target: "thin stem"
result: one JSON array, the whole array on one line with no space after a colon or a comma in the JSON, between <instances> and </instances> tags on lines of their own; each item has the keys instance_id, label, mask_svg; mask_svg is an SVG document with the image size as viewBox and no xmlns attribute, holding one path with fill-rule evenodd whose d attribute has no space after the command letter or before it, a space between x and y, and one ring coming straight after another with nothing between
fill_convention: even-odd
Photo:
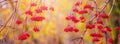
<instances>
[{"instance_id":1,"label":"thin stem","mask_svg":"<svg viewBox=\"0 0 120 44\"><path fill-rule=\"evenodd\" d=\"M110 15L114 7L115 1L116 0L113 0L112 6L109 13L108 12L108 17Z\"/></svg>"},{"instance_id":2,"label":"thin stem","mask_svg":"<svg viewBox=\"0 0 120 44\"><path fill-rule=\"evenodd\" d=\"M11 14L8 18L0 29L0 32L5 28L7 24L15 14L16 12L17 7L14 7L13 2L12 4L11 0L10 1L10 3L13 8L12 7L13 11L12 10ZM16 6L18 6L18 2L17 4L18 0L16 3Z\"/></svg>"},{"instance_id":3,"label":"thin stem","mask_svg":"<svg viewBox=\"0 0 120 44\"><path fill-rule=\"evenodd\" d=\"M107 0L103 6L98 12L100 15L101 11L102 13L103 11L106 7L110 1L111 0ZM90 21L94 20L96 17L94 15ZM98 16L99 16L99 15L98 14ZM89 21L88 20L88 22L89 22Z\"/></svg>"}]
</instances>

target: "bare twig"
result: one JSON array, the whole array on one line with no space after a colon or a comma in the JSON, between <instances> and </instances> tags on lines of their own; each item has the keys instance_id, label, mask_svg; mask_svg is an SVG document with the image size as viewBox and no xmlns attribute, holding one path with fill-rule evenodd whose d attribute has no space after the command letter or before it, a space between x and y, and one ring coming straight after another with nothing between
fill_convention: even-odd
<instances>
[{"instance_id":1,"label":"bare twig","mask_svg":"<svg viewBox=\"0 0 120 44\"><path fill-rule=\"evenodd\" d=\"M0 29L0 32L5 28L7 24L15 14L16 12L17 7L14 7L13 2L12 4L11 0L10 1L10 3L13 8L12 7L13 11L12 10L11 14L8 18ZM17 2L16 5L17 6L18 6Z\"/></svg>"},{"instance_id":2,"label":"bare twig","mask_svg":"<svg viewBox=\"0 0 120 44\"><path fill-rule=\"evenodd\" d=\"M112 5L112 6L109 13L108 12L108 17L110 15L114 7L115 1L116 0L113 0Z\"/></svg>"}]
</instances>

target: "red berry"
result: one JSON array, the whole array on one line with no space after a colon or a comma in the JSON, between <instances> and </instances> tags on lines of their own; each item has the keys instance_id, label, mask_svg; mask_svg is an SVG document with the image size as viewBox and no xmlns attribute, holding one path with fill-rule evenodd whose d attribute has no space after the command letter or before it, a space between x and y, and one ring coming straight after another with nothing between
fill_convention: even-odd
<instances>
[{"instance_id":1,"label":"red berry","mask_svg":"<svg viewBox=\"0 0 120 44\"><path fill-rule=\"evenodd\" d=\"M115 27L116 30L120 30L120 27L118 26Z\"/></svg>"},{"instance_id":2,"label":"red berry","mask_svg":"<svg viewBox=\"0 0 120 44\"><path fill-rule=\"evenodd\" d=\"M99 30L103 33L104 33L108 32L104 29L101 29Z\"/></svg>"},{"instance_id":3,"label":"red berry","mask_svg":"<svg viewBox=\"0 0 120 44\"><path fill-rule=\"evenodd\" d=\"M66 19L67 20L71 20L71 16L67 16Z\"/></svg>"},{"instance_id":4,"label":"red berry","mask_svg":"<svg viewBox=\"0 0 120 44\"><path fill-rule=\"evenodd\" d=\"M54 11L54 7L50 7L49 10Z\"/></svg>"},{"instance_id":5,"label":"red berry","mask_svg":"<svg viewBox=\"0 0 120 44\"><path fill-rule=\"evenodd\" d=\"M74 32L78 32L80 30L76 28L73 29Z\"/></svg>"},{"instance_id":6,"label":"red berry","mask_svg":"<svg viewBox=\"0 0 120 44\"><path fill-rule=\"evenodd\" d=\"M79 10L77 8L73 8L72 12L73 11L74 12L78 12Z\"/></svg>"},{"instance_id":7,"label":"red berry","mask_svg":"<svg viewBox=\"0 0 120 44\"><path fill-rule=\"evenodd\" d=\"M103 24L103 21L101 20L97 20L96 23L99 24Z\"/></svg>"},{"instance_id":8,"label":"red berry","mask_svg":"<svg viewBox=\"0 0 120 44\"><path fill-rule=\"evenodd\" d=\"M104 18L108 18L108 15L104 13L99 15L101 16L99 17L106 19Z\"/></svg>"},{"instance_id":9,"label":"red berry","mask_svg":"<svg viewBox=\"0 0 120 44\"><path fill-rule=\"evenodd\" d=\"M69 28L68 26L68 31L71 32L73 31L74 27L70 26Z\"/></svg>"},{"instance_id":10,"label":"red berry","mask_svg":"<svg viewBox=\"0 0 120 44\"><path fill-rule=\"evenodd\" d=\"M66 29L65 27L64 31L67 32L69 32L67 27Z\"/></svg>"},{"instance_id":11,"label":"red berry","mask_svg":"<svg viewBox=\"0 0 120 44\"><path fill-rule=\"evenodd\" d=\"M72 32L74 28L74 27L71 26L66 28L63 30L66 32Z\"/></svg>"},{"instance_id":12,"label":"red berry","mask_svg":"<svg viewBox=\"0 0 120 44\"><path fill-rule=\"evenodd\" d=\"M86 21L86 19L82 16L80 16L80 20L82 23Z\"/></svg>"},{"instance_id":13,"label":"red berry","mask_svg":"<svg viewBox=\"0 0 120 44\"><path fill-rule=\"evenodd\" d=\"M85 9L93 10L93 7L90 5L88 4L84 6L84 10Z\"/></svg>"},{"instance_id":14,"label":"red berry","mask_svg":"<svg viewBox=\"0 0 120 44\"><path fill-rule=\"evenodd\" d=\"M41 21L45 19L44 17L40 16L35 16L31 17L31 20L34 21Z\"/></svg>"},{"instance_id":15,"label":"red berry","mask_svg":"<svg viewBox=\"0 0 120 44\"><path fill-rule=\"evenodd\" d=\"M37 13L42 13L42 9L40 8L39 8L34 11Z\"/></svg>"},{"instance_id":16,"label":"red berry","mask_svg":"<svg viewBox=\"0 0 120 44\"><path fill-rule=\"evenodd\" d=\"M24 12L26 13L24 14L31 15L32 17L33 13L31 10L28 10Z\"/></svg>"},{"instance_id":17,"label":"red berry","mask_svg":"<svg viewBox=\"0 0 120 44\"><path fill-rule=\"evenodd\" d=\"M48 7L46 6L41 6L40 8L43 10L48 10Z\"/></svg>"},{"instance_id":18,"label":"red berry","mask_svg":"<svg viewBox=\"0 0 120 44\"><path fill-rule=\"evenodd\" d=\"M39 32L40 31L38 27L34 27L33 30L35 32Z\"/></svg>"},{"instance_id":19,"label":"red berry","mask_svg":"<svg viewBox=\"0 0 120 44\"><path fill-rule=\"evenodd\" d=\"M21 20L16 20L16 24L20 25L22 22Z\"/></svg>"},{"instance_id":20,"label":"red berry","mask_svg":"<svg viewBox=\"0 0 120 44\"><path fill-rule=\"evenodd\" d=\"M100 30L104 28L102 25L98 25L97 28Z\"/></svg>"},{"instance_id":21,"label":"red berry","mask_svg":"<svg viewBox=\"0 0 120 44\"><path fill-rule=\"evenodd\" d=\"M95 28L95 25L93 24L87 24L86 27L87 29L91 29Z\"/></svg>"},{"instance_id":22,"label":"red berry","mask_svg":"<svg viewBox=\"0 0 120 44\"><path fill-rule=\"evenodd\" d=\"M77 19L73 19L71 20L75 23L78 23L80 21Z\"/></svg>"},{"instance_id":23,"label":"red berry","mask_svg":"<svg viewBox=\"0 0 120 44\"><path fill-rule=\"evenodd\" d=\"M24 33L18 36L18 40L26 40L30 35L28 33Z\"/></svg>"},{"instance_id":24,"label":"red berry","mask_svg":"<svg viewBox=\"0 0 120 44\"><path fill-rule=\"evenodd\" d=\"M96 37L103 37L103 35L99 33L98 34L97 32Z\"/></svg>"},{"instance_id":25,"label":"red berry","mask_svg":"<svg viewBox=\"0 0 120 44\"><path fill-rule=\"evenodd\" d=\"M96 14L93 15L96 17L98 17L100 15L96 13Z\"/></svg>"},{"instance_id":26,"label":"red berry","mask_svg":"<svg viewBox=\"0 0 120 44\"><path fill-rule=\"evenodd\" d=\"M105 29L109 32L111 32L112 31L110 27L106 27Z\"/></svg>"},{"instance_id":27,"label":"red berry","mask_svg":"<svg viewBox=\"0 0 120 44\"><path fill-rule=\"evenodd\" d=\"M72 26L70 26L64 29L65 32L74 32L72 31L77 32L80 31L76 28Z\"/></svg>"},{"instance_id":28,"label":"red berry","mask_svg":"<svg viewBox=\"0 0 120 44\"><path fill-rule=\"evenodd\" d=\"M89 12L86 10L81 10L77 12L80 14L85 14Z\"/></svg>"},{"instance_id":29,"label":"red berry","mask_svg":"<svg viewBox=\"0 0 120 44\"><path fill-rule=\"evenodd\" d=\"M30 5L31 7L36 6L38 5L35 3L31 3Z\"/></svg>"},{"instance_id":30,"label":"red berry","mask_svg":"<svg viewBox=\"0 0 120 44\"><path fill-rule=\"evenodd\" d=\"M82 3L79 1L78 0L75 4L75 6L80 6Z\"/></svg>"},{"instance_id":31,"label":"red berry","mask_svg":"<svg viewBox=\"0 0 120 44\"><path fill-rule=\"evenodd\" d=\"M96 42L100 41L99 38L95 37L93 37L92 40L92 42Z\"/></svg>"},{"instance_id":32,"label":"red berry","mask_svg":"<svg viewBox=\"0 0 120 44\"><path fill-rule=\"evenodd\" d=\"M118 34L118 38L120 38L120 34Z\"/></svg>"},{"instance_id":33,"label":"red berry","mask_svg":"<svg viewBox=\"0 0 120 44\"><path fill-rule=\"evenodd\" d=\"M103 37L100 33L91 33L90 36L95 37L100 37L98 38Z\"/></svg>"},{"instance_id":34,"label":"red berry","mask_svg":"<svg viewBox=\"0 0 120 44\"><path fill-rule=\"evenodd\" d=\"M114 41L112 38L108 38L108 42L111 43L115 42Z\"/></svg>"},{"instance_id":35,"label":"red berry","mask_svg":"<svg viewBox=\"0 0 120 44\"><path fill-rule=\"evenodd\" d=\"M95 37L96 35L96 33L91 33L90 36Z\"/></svg>"}]
</instances>

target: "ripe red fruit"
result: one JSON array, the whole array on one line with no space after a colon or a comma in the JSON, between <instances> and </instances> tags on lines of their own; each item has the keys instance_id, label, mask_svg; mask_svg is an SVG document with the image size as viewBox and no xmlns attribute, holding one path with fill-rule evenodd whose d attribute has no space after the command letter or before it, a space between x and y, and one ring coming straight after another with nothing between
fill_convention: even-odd
<instances>
[{"instance_id":1,"label":"ripe red fruit","mask_svg":"<svg viewBox=\"0 0 120 44\"><path fill-rule=\"evenodd\" d=\"M34 27L33 30L35 32L39 32L40 31L38 27Z\"/></svg>"},{"instance_id":2,"label":"ripe red fruit","mask_svg":"<svg viewBox=\"0 0 120 44\"><path fill-rule=\"evenodd\" d=\"M87 24L86 27L87 29L91 29L95 28L95 25L93 24Z\"/></svg>"},{"instance_id":3,"label":"ripe red fruit","mask_svg":"<svg viewBox=\"0 0 120 44\"><path fill-rule=\"evenodd\" d=\"M43 10L48 10L48 7L46 6L41 6L40 8Z\"/></svg>"},{"instance_id":4,"label":"ripe red fruit","mask_svg":"<svg viewBox=\"0 0 120 44\"><path fill-rule=\"evenodd\" d=\"M70 20L74 22L74 23L78 23L79 21L75 16L71 15L72 16L68 16L67 15L66 20Z\"/></svg>"},{"instance_id":5,"label":"ripe red fruit","mask_svg":"<svg viewBox=\"0 0 120 44\"><path fill-rule=\"evenodd\" d=\"M74 27L71 26L66 28L63 30L66 32L72 32L74 28Z\"/></svg>"},{"instance_id":6,"label":"ripe red fruit","mask_svg":"<svg viewBox=\"0 0 120 44\"><path fill-rule=\"evenodd\" d=\"M104 33L108 32L104 29L101 29L99 30L103 33Z\"/></svg>"},{"instance_id":7,"label":"ripe red fruit","mask_svg":"<svg viewBox=\"0 0 120 44\"><path fill-rule=\"evenodd\" d=\"M89 12L86 10L81 10L77 12L80 14L85 14Z\"/></svg>"},{"instance_id":8,"label":"ripe red fruit","mask_svg":"<svg viewBox=\"0 0 120 44\"><path fill-rule=\"evenodd\" d=\"M98 34L97 32L96 37L103 37L103 35L99 33Z\"/></svg>"},{"instance_id":9,"label":"ripe red fruit","mask_svg":"<svg viewBox=\"0 0 120 44\"><path fill-rule=\"evenodd\" d=\"M98 17L100 15L96 13L96 14L93 15L96 17Z\"/></svg>"},{"instance_id":10,"label":"ripe red fruit","mask_svg":"<svg viewBox=\"0 0 120 44\"><path fill-rule=\"evenodd\" d=\"M115 42L114 41L112 38L108 38L108 42L111 43Z\"/></svg>"},{"instance_id":11,"label":"ripe red fruit","mask_svg":"<svg viewBox=\"0 0 120 44\"><path fill-rule=\"evenodd\" d=\"M80 22L82 22L82 23L86 21L87 20L83 17L85 16L80 16Z\"/></svg>"},{"instance_id":12,"label":"ripe red fruit","mask_svg":"<svg viewBox=\"0 0 120 44\"><path fill-rule=\"evenodd\" d=\"M50 7L49 10L54 11L54 7Z\"/></svg>"},{"instance_id":13,"label":"ripe red fruit","mask_svg":"<svg viewBox=\"0 0 120 44\"><path fill-rule=\"evenodd\" d=\"M74 32L78 32L80 30L76 28L73 29Z\"/></svg>"},{"instance_id":14,"label":"ripe red fruit","mask_svg":"<svg viewBox=\"0 0 120 44\"><path fill-rule=\"evenodd\" d=\"M34 13L30 10L27 10L26 12L25 10L25 14L32 16L33 14Z\"/></svg>"},{"instance_id":15,"label":"ripe red fruit","mask_svg":"<svg viewBox=\"0 0 120 44\"><path fill-rule=\"evenodd\" d=\"M17 19L16 22L16 24L20 25L22 22L22 21Z\"/></svg>"},{"instance_id":16,"label":"ripe red fruit","mask_svg":"<svg viewBox=\"0 0 120 44\"><path fill-rule=\"evenodd\" d=\"M78 23L80 21L77 19L73 19L71 20L75 23Z\"/></svg>"},{"instance_id":17,"label":"ripe red fruit","mask_svg":"<svg viewBox=\"0 0 120 44\"><path fill-rule=\"evenodd\" d=\"M100 41L99 38L95 37L93 37L92 40L92 42L96 42Z\"/></svg>"},{"instance_id":18,"label":"ripe red fruit","mask_svg":"<svg viewBox=\"0 0 120 44\"><path fill-rule=\"evenodd\" d=\"M112 31L110 27L106 27L105 29L109 32L111 32Z\"/></svg>"},{"instance_id":19,"label":"ripe red fruit","mask_svg":"<svg viewBox=\"0 0 120 44\"><path fill-rule=\"evenodd\" d=\"M96 35L96 33L91 33L90 36L95 37Z\"/></svg>"},{"instance_id":20,"label":"ripe red fruit","mask_svg":"<svg viewBox=\"0 0 120 44\"><path fill-rule=\"evenodd\" d=\"M76 28L72 26L70 26L64 29L65 32L74 32L72 31L77 32L80 31Z\"/></svg>"},{"instance_id":21,"label":"ripe red fruit","mask_svg":"<svg viewBox=\"0 0 120 44\"><path fill-rule=\"evenodd\" d=\"M43 16L34 16L30 18L32 19L30 20L35 21L41 21L45 19Z\"/></svg>"},{"instance_id":22,"label":"ripe red fruit","mask_svg":"<svg viewBox=\"0 0 120 44\"><path fill-rule=\"evenodd\" d=\"M108 18L108 15L104 13L99 15L101 16L100 17L105 19Z\"/></svg>"},{"instance_id":23,"label":"ripe red fruit","mask_svg":"<svg viewBox=\"0 0 120 44\"><path fill-rule=\"evenodd\" d=\"M118 34L118 38L120 38L120 34Z\"/></svg>"},{"instance_id":24,"label":"ripe red fruit","mask_svg":"<svg viewBox=\"0 0 120 44\"><path fill-rule=\"evenodd\" d=\"M18 36L18 40L25 40L29 37L31 36L27 33L24 33Z\"/></svg>"},{"instance_id":25,"label":"ripe red fruit","mask_svg":"<svg viewBox=\"0 0 120 44\"><path fill-rule=\"evenodd\" d=\"M79 10L77 8L73 8L72 12L73 11L74 12L78 12Z\"/></svg>"},{"instance_id":26,"label":"ripe red fruit","mask_svg":"<svg viewBox=\"0 0 120 44\"><path fill-rule=\"evenodd\" d=\"M115 27L116 30L120 30L120 27L118 26Z\"/></svg>"},{"instance_id":27,"label":"ripe red fruit","mask_svg":"<svg viewBox=\"0 0 120 44\"><path fill-rule=\"evenodd\" d=\"M34 11L37 13L42 13L42 9L40 8L39 8Z\"/></svg>"},{"instance_id":28,"label":"ripe red fruit","mask_svg":"<svg viewBox=\"0 0 120 44\"><path fill-rule=\"evenodd\" d=\"M79 1L78 1L76 3L75 1L75 6L79 6L83 3Z\"/></svg>"},{"instance_id":29,"label":"ripe red fruit","mask_svg":"<svg viewBox=\"0 0 120 44\"><path fill-rule=\"evenodd\" d=\"M71 20L71 16L67 16L66 19L67 20Z\"/></svg>"},{"instance_id":30,"label":"ripe red fruit","mask_svg":"<svg viewBox=\"0 0 120 44\"><path fill-rule=\"evenodd\" d=\"M66 20L71 20L76 19L76 17L72 15L68 16L67 15Z\"/></svg>"},{"instance_id":31,"label":"ripe red fruit","mask_svg":"<svg viewBox=\"0 0 120 44\"><path fill-rule=\"evenodd\" d=\"M93 10L93 7L90 5L88 4L84 6L84 10L85 9Z\"/></svg>"},{"instance_id":32,"label":"ripe red fruit","mask_svg":"<svg viewBox=\"0 0 120 44\"><path fill-rule=\"evenodd\" d=\"M103 21L101 20L96 20L96 23L99 24L103 24Z\"/></svg>"},{"instance_id":33,"label":"ripe red fruit","mask_svg":"<svg viewBox=\"0 0 120 44\"><path fill-rule=\"evenodd\" d=\"M103 37L100 33L91 33L90 36L95 37L100 37L98 38Z\"/></svg>"},{"instance_id":34,"label":"ripe red fruit","mask_svg":"<svg viewBox=\"0 0 120 44\"><path fill-rule=\"evenodd\" d=\"M98 25L97 28L100 30L104 28L102 25Z\"/></svg>"},{"instance_id":35,"label":"ripe red fruit","mask_svg":"<svg viewBox=\"0 0 120 44\"><path fill-rule=\"evenodd\" d=\"M38 5L35 3L31 3L30 5L31 7L36 6Z\"/></svg>"}]
</instances>

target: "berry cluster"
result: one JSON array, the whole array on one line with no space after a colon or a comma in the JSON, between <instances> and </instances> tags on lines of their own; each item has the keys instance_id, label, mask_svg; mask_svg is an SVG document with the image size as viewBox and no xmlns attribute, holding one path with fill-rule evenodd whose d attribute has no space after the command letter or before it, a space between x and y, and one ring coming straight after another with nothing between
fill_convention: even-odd
<instances>
[{"instance_id":1,"label":"berry cluster","mask_svg":"<svg viewBox=\"0 0 120 44\"><path fill-rule=\"evenodd\" d=\"M72 15L68 15L66 18L67 21L71 21L76 24L79 22L82 23L86 23L85 29L95 30L95 33L93 30L90 35L92 38L92 42L99 42L102 37L103 39L104 35L104 34L109 33L111 33L112 30L111 27L110 28L108 24L106 24L106 20L109 18L108 14L105 13L103 9L103 11L100 10L99 12L99 8L97 12L96 13L96 9L93 5L89 4L86 4L82 6L81 7L82 3L81 1L77 1L77 3L76 1L73 7L72 12L73 14ZM74 31L74 28L76 27L71 27L69 26L63 30L66 32L70 32ZM108 40L108 42L112 43L115 41L113 39L109 37ZM120 30L120 27L118 26L115 27L116 30ZM120 34L118 34L119 39L120 38ZM86 14L87 16L90 18L86 18ZM79 15L79 19L78 17Z\"/></svg>"},{"instance_id":2,"label":"berry cluster","mask_svg":"<svg viewBox=\"0 0 120 44\"><path fill-rule=\"evenodd\" d=\"M37 22L45 20L45 17L43 15L39 15L39 14L44 12L45 11L49 11L47 10L52 11L54 11L54 7L50 7L48 8L47 6L43 5L37 8L33 11L32 9L31 11L31 8L36 7L37 7L37 4L32 2L33 3L30 3L30 9L25 11L25 14L31 18L27 18L30 19L32 21ZM23 40L27 39L30 35L29 33L24 33L18 36L18 40ZM38 26L34 26L33 29L34 32L39 32L40 30ZM23 23L23 21L19 19L17 19L16 22L17 25L19 25ZM37 14L37 15L36 16L36 14Z\"/></svg>"}]
</instances>

